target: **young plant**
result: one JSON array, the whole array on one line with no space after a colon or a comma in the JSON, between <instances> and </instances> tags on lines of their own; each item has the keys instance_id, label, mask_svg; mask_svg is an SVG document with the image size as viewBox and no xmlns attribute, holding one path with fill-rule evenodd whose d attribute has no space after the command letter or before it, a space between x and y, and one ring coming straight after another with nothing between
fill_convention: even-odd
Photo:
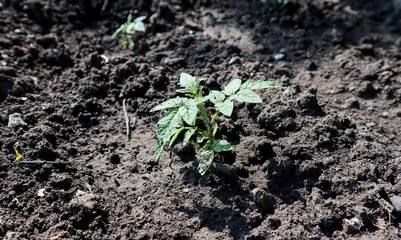
<instances>
[{"instance_id":1,"label":"young plant","mask_svg":"<svg viewBox=\"0 0 401 240\"><path fill-rule=\"evenodd\" d=\"M198 167L198 171L203 176L211 166L216 153L224 151L229 151L233 149L232 145L228 141L215 138L219 126L216 122L217 116L221 113L227 117L231 117L234 107L234 101L252 103L262 103L262 99L253 90L282 87L278 84L273 82L260 80L249 80L243 83L240 79L234 79L221 91L211 90L207 96L202 96L202 92L203 88L198 85L206 79L198 79L186 73L182 73L179 80L180 89L175 91L179 93L184 93L186 97L177 97L166 101L151 109L151 112L168 109L168 113L161 119L158 122L156 150L156 162L158 161L166 143L169 142L169 150L173 144L181 133L184 133L183 138L184 147L196 132L198 136L198 143L204 143L203 147L198 151L197 158L199 162ZM206 101L210 101L215 108L213 117L209 116L204 104ZM198 117L202 120L204 124L199 125Z\"/></svg>"},{"instance_id":2,"label":"young plant","mask_svg":"<svg viewBox=\"0 0 401 240\"><path fill-rule=\"evenodd\" d=\"M263 3L270 2L277 2L275 3L283 8L289 3L293 0L259 0Z\"/></svg>"},{"instance_id":3,"label":"young plant","mask_svg":"<svg viewBox=\"0 0 401 240\"><path fill-rule=\"evenodd\" d=\"M136 18L133 22L132 20L132 16L130 13L128 16L127 22L123 24L116 30L112 36L112 39L114 39L119 35L121 34L121 36L124 40L122 43L123 49L129 48L130 49L134 49L135 43L137 36L137 32L145 32L145 26L143 22L146 18L147 17L143 16Z\"/></svg>"}]
</instances>

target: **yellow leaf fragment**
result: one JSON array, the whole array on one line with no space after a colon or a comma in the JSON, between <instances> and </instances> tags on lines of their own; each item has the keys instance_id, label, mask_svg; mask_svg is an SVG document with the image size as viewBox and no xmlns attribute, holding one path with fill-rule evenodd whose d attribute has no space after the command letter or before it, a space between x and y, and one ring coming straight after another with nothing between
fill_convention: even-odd
<instances>
[{"instance_id":1,"label":"yellow leaf fragment","mask_svg":"<svg viewBox=\"0 0 401 240\"><path fill-rule=\"evenodd\" d=\"M21 154L20 155L17 149L15 149L16 155L16 157L15 162L19 162L23 157Z\"/></svg>"}]
</instances>

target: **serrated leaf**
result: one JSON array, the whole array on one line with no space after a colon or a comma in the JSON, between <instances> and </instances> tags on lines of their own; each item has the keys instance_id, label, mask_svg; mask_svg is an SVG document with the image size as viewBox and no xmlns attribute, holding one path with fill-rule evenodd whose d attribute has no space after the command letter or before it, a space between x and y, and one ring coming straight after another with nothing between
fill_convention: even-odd
<instances>
[{"instance_id":1,"label":"serrated leaf","mask_svg":"<svg viewBox=\"0 0 401 240\"><path fill-rule=\"evenodd\" d=\"M178 113L178 109L174 108L172 108L158 123L159 126L156 132L157 136L156 151L156 162L158 161L161 154L163 150L165 143L171 140L172 136L174 136L183 126L180 114Z\"/></svg>"},{"instance_id":2,"label":"serrated leaf","mask_svg":"<svg viewBox=\"0 0 401 240\"><path fill-rule=\"evenodd\" d=\"M170 99L158 105L150 110L150 112L158 111L164 109L169 108L173 108L182 106L188 103L191 99L187 98L177 97L176 98Z\"/></svg>"},{"instance_id":3,"label":"serrated leaf","mask_svg":"<svg viewBox=\"0 0 401 240\"><path fill-rule=\"evenodd\" d=\"M260 103L263 102L259 95L254 92L250 89L246 89L238 92L235 96L235 100L239 101L240 102L256 103Z\"/></svg>"},{"instance_id":4,"label":"serrated leaf","mask_svg":"<svg viewBox=\"0 0 401 240\"><path fill-rule=\"evenodd\" d=\"M179 83L180 86L186 89L188 89L195 85L197 79L189 74L183 72L182 74L181 72Z\"/></svg>"},{"instance_id":5,"label":"serrated leaf","mask_svg":"<svg viewBox=\"0 0 401 240\"><path fill-rule=\"evenodd\" d=\"M225 115L229 117L230 117L233 111L234 105L233 101L229 99L227 99L223 102L218 102L215 106L217 110L218 110Z\"/></svg>"},{"instance_id":6,"label":"serrated leaf","mask_svg":"<svg viewBox=\"0 0 401 240\"><path fill-rule=\"evenodd\" d=\"M216 105L216 104L221 102L224 101L225 97L225 96L222 92L214 90L210 91L210 92L208 96L210 99L210 101Z\"/></svg>"},{"instance_id":7,"label":"serrated leaf","mask_svg":"<svg viewBox=\"0 0 401 240\"><path fill-rule=\"evenodd\" d=\"M185 132L183 140L183 145L184 147L196 131L196 128L193 128L189 129L189 130Z\"/></svg>"},{"instance_id":8,"label":"serrated leaf","mask_svg":"<svg viewBox=\"0 0 401 240\"><path fill-rule=\"evenodd\" d=\"M213 151L217 152L228 151L233 150L233 148L232 146L228 141L224 140L216 140L213 144L212 146L213 150Z\"/></svg>"},{"instance_id":9,"label":"serrated leaf","mask_svg":"<svg viewBox=\"0 0 401 240\"><path fill-rule=\"evenodd\" d=\"M211 166L212 165L215 153L214 152L209 150L209 151L204 152L200 158L199 159L198 172L202 175L203 175L208 171Z\"/></svg>"},{"instance_id":10,"label":"serrated leaf","mask_svg":"<svg viewBox=\"0 0 401 240\"><path fill-rule=\"evenodd\" d=\"M155 154L156 154L156 160L155 160L157 163L160 157L162 152L163 152L163 147L164 149L165 142L162 141L162 139L157 139Z\"/></svg>"},{"instance_id":11,"label":"serrated leaf","mask_svg":"<svg viewBox=\"0 0 401 240\"><path fill-rule=\"evenodd\" d=\"M200 83L201 82L206 80L206 78L200 78L202 79L198 79L193 87L195 88L193 89L197 89ZM201 88L200 93L202 90Z\"/></svg>"},{"instance_id":12,"label":"serrated leaf","mask_svg":"<svg viewBox=\"0 0 401 240\"><path fill-rule=\"evenodd\" d=\"M157 124L162 126L167 125L169 124L176 115L176 114L178 111L178 109L177 108L173 108L166 114L165 115L165 116L158 121Z\"/></svg>"},{"instance_id":13,"label":"serrated leaf","mask_svg":"<svg viewBox=\"0 0 401 240\"><path fill-rule=\"evenodd\" d=\"M281 87L281 85L270 81L259 80L255 81L253 80L249 80L247 81L241 85L240 90L250 89L255 90L260 89L277 88Z\"/></svg>"},{"instance_id":14,"label":"serrated leaf","mask_svg":"<svg viewBox=\"0 0 401 240\"><path fill-rule=\"evenodd\" d=\"M193 93L192 89L177 89L176 92L181 93L188 93L193 94Z\"/></svg>"},{"instance_id":15,"label":"serrated leaf","mask_svg":"<svg viewBox=\"0 0 401 240\"><path fill-rule=\"evenodd\" d=\"M181 116L186 123L191 126L193 126L195 122L197 113L198 110L196 105L189 105L185 106L181 106L179 109L179 112Z\"/></svg>"},{"instance_id":16,"label":"serrated leaf","mask_svg":"<svg viewBox=\"0 0 401 240\"><path fill-rule=\"evenodd\" d=\"M226 86L222 92L226 95L229 96L233 95L240 87L241 85L241 80L239 79L235 79L233 80Z\"/></svg>"},{"instance_id":17,"label":"serrated leaf","mask_svg":"<svg viewBox=\"0 0 401 240\"><path fill-rule=\"evenodd\" d=\"M209 96L204 96L196 99L196 102L197 104L205 102L209 100L210 100L210 96L208 95Z\"/></svg>"},{"instance_id":18,"label":"serrated leaf","mask_svg":"<svg viewBox=\"0 0 401 240\"><path fill-rule=\"evenodd\" d=\"M174 112L168 112L172 114L171 115L167 117L169 121L162 119L164 124L160 124L156 132L157 136L163 140L165 142L169 141L174 134L183 126L181 118L177 110L174 110Z\"/></svg>"}]
</instances>

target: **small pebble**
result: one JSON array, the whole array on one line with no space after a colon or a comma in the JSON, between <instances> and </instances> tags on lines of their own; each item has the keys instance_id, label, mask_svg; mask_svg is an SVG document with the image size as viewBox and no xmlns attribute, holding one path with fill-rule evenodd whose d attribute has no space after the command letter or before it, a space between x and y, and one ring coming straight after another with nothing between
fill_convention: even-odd
<instances>
[{"instance_id":1,"label":"small pebble","mask_svg":"<svg viewBox=\"0 0 401 240\"><path fill-rule=\"evenodd\" d=\"M370 123L366 123L366 126L369 127L374 127L375 125L376 124L372 122Z\"/></svg>"},{"instance_id":2,"label":"small pebble","mask_svg":"<svg viewBox=\"0 0 401 240\"><path fill-rule=\"evenodd\" d=\"M15 128L19 126L25 126L28 124L22 119L22 115L19 113L14 113L10 115L9 114L9 118L8 127L11 128Z\"/></svg>"},{"instance_id":3,"label":"small pebble","mask_svg":"<svg viewBox=\"0 0 401 240\"><path fill-rule=\"evenodd\" d=\"M286 56L282 53L278 53L280 54L276 54L274 57L275 60L277 61L281 60Z\"/></svg>"},{"instance_id":4,"label":"small pebble","mask_svg":"<svg viewBox=\"0 0 401 240\"><path fill-rule=\"evenodd\" d=\"M292 98L293 96L293 95L290 88L288 88L284 91L283 96L286 98Z\"/></svg>"},{"instance_id":5,"label":"small pebble","mask_svg":"<svg viewBox=\"0 0 401 240\"><path fill-rule=\"evenodd\" d=\"M401 196L392 196L391 198L390 196L390 200L389 198L391 204L392 204L395 209L397 213L401 213Z\"/></svg>"},{"instance_id":6,"label":"small pebble","mask_svg":"<svg viewBox=\"0 0 401 240\"><path fill-rule=\"evenodd\" d=\"M350 221L352 225L357 226L359 227L363 225L360 221L359 219L354 217L354 219L353 217Z\"/></svg>"},{"instance_id":7,"label":"small pebble","mask_svg":"<svg viewBox=\"0 0 401 240\"><path fill-rule=\"evenodd\" d=\"M229 61L229 65L235 64L240 62L240 59L237 57L232 57Z\"/></svg>"},{"instance_id":8,"label":"small pebble","mask_svg":"<svg viewBox=\"0 0 401 240\"><path fill-rule=\"evenodd\" d=\"M359 219L355 217L349 220L347 219L344 219L344 231L349 234L354 233L358 233L363 225Z\"/></svg>"},{"instance_id":9,"label":"small pebble","mask_svg":"<svg viewBox=\"0 0 401 240\"><path fill-rule=\"evenodd\" d=\"M38 190L37 195L37 196L42 197L44 197L46 192L46 188L42 188Z\"/></svg>"},{"instance_id":10,"label":"small pebble","mask_svg":"<svg viewBox=\"0 0 401 240\"><path fill-rule=\"evenodd\" d=\"M382 112L380 116L384 118L387 118L389 115L389 113L387 112Z\"/></svg>"}]
</instances>

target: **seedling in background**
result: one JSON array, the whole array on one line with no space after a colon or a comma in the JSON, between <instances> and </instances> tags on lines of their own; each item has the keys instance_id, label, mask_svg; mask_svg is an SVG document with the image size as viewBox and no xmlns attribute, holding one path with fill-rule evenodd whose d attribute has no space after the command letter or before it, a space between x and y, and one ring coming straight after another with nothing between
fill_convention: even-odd
<instances>
[{"instance_id":1,"label":"seedling in background","mask_svg":"<svg viewBox=\"0 0 401 240\"><path fill-rule=\"evenodd\" d=\"M145 26L143 22L146 18L147 17L143 16L136 18L133 22L132 20L132 16L130 13L128 16L127 22L123 24L116 30L112 36L112 39L115 39L118 35L122 35L121 36L124 40L122 43L123 49L129 48L130 49L134 49L137 36L137 32L145 32Z\"/></svg>"},{"instance_id":2,"label":"seedling in background","mask_svg":"<svg viewBox=\"0 0 401 240\"><path fill-rule=\"evenodd\" d=\"M198 170L201 175L205 174L212 164L216 153L225 151L229 151L233 149L232 145L226 140L215 138L219 126L216 122L217 116L221 113L227 117L231 117L234 107L234 101L252 103L262 103L262 99L253 91L259 89L278 88L282 86L271 81L257 80L249 80L243 83L240 79L234 79L221 91L211 90L207 96L202 96L202 88L198 85L206 79L198 79L186 73L182 73L179 82L181 88L175 91L179 93L184 93L186 97L177 97L166 101L151 109L151 112L167 109L170 111L162 118L158 122L156 152L156 162L158 161L166 143L169 142L169 150L182 132L183 134L183 145L185 146L194 134L197 134L198 143L203 144L203 147L198 151L197 158L199 162L198 166ZM210 118L204 104L206 101L210 101L214 107L214 115ZM204 126L197 123L197 117L203 120Z\"/></svg>"},{"instance_id":3,"label":"seedling in background","mask_svg":"<svg viewBox=\"0 0 401 240\"><path fill-rule=\"evenodd\" d=\"M282 8L286 6L286 5L292 1L293 0L259 0L263 3L270 2L276 2L277 4L278 5L282 7Z\"/></svg>"}]
</instances>

